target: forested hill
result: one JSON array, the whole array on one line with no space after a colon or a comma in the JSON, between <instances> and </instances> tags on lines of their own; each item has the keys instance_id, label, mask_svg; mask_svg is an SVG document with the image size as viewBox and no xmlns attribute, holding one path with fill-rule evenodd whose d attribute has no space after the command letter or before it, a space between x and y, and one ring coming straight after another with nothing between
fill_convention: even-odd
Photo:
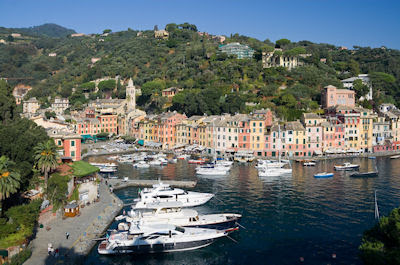
<instances>
[{"instance_id":1,"label":"forested hill","mask_svg":"<svg viewBox=\"0 0 400 265\"><path fill-rule=\"evenodd\" d=\"M185 23L180 25L170 24L166 27L170 35L168 39L155 39L153 31L138 31L130 29L115 33L105 30L104 34L93 34L88 36L55 38L45 36L24 38L10 38L4 30L0 30L0 39L8 40L7 44L0 44L0 77L8 77L11 85L22 83L34 86L26 97L36 96L45 106L49 103L49 96L54 97L58 95L69 98L75 108L79 109L87 100L83 93L88 92L91 99L110 96L123 98L125 94L125 86L104 84L96 94L90 81L105 77L114 77L118 75L123 79L132 77L135 85L141 88L142 94L138 99L138 105L147 111L158 112L170 108L189 114L217 114L225 112L248 112L255 108L269 107L288 120L297 119L303 111L318 111L320 101L321 89L328 84L342 87L340 80L362 73L369 73L373 81L375 101L361 103L366 107L372 107L383 102L400 103L400 51L383 47L379 48L357 47L347 50L328 44L318 44L307 41L293 42L283 39L274 43L268 40L261 41L256 39L236 34L227 37L224 43L237 42L248 45L256 51L253 59L240 59L218 52L219 42L210 36L200 36L195 25ZM289 54L298 51L309 53L313 55L304 59L305 66L298 67L290 71L282 67L263 69L260 55L264 51L271 51L275 47L283 48L283 53ZM161 95L161 90L169 87L176 87L182 90L169 103ZM357 94L363 94L366 88L361 85L357 87ZM92 58L100 58L94 64Z\"/></svg>"},{"instance_id":2,"label":"forested hill","mask_svg":"<svg viewBox=\"0 0 400 265\"><path fill-rule=\"evenodd\" d=\"M19 33L31 36L41 36L52 37L57 38L66 37L72 34L76 33L75 30L66 28L56 24L52 23L47 23L42 25L25 28L0 28L0 34L2 33L4 34Z\"/></svg>"}]
</instances>

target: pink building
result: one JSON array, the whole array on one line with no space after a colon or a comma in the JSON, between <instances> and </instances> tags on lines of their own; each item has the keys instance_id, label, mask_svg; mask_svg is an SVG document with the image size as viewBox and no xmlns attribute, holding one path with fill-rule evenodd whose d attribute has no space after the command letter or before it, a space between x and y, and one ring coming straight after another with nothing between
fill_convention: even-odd
<instances>
[{"instance_id":1,"label":"pink building","mask_svg":"<svg viewBox=\"0 0 400 265\"><path fill-rule=\"evenodd\" d=\"M250 148L250 119L248 118L242 118L238 123L238 149L241 150L249 150Z\"/></svg>"},{"instance_id":2,"label":"pink building","mask_svg":"<svg viewBox=\"0 0 400 265\"><path fill-rule=\"evenodd\" d=\"M331 122L323 122L322 124L321 122L322 130L322 151L325 152L328 150L332 150L336 148L336 138L335 140L336 133L336 129L335 126L337 125Z\"/></svg>"},{"instance_id":3,"label":"pink building","mask_svg":"<svg viewBox=\"0 0 400 265\"><path fill-rule=\"evenodd\" d=\"M322 93L321 103L322 107L326 109L326 108L333 107L337 105L341 105L351 107L355 107L355 91L346 89L338 89L334 86L330 85L325 87Z\"/></svg>"},{"instance_id":4,"label":"pink building","mask_svg":"<svg viewBox=\"0 0 400 265\"><path fill-rule=\"evenodd\" d=\"M155 127L154 125L155 129L156 141L157 141L163 144L163 148L170 148L174 146L175 144L175 137L176 133L175 129L175 125L183 120L187 119L186 115L178 113L175 111L173 112L166 112L161 114L157 116L157 124Z\"/></svg>"}]
</instances>

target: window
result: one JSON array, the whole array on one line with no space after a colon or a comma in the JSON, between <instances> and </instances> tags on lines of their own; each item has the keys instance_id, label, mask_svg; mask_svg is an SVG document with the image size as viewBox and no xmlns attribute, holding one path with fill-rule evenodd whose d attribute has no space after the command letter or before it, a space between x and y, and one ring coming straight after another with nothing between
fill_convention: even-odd
<instances>
[{"instance_id":1,"label":"window","mask_svg":"<svg viewBox=\"0 0 400 265\"><path fill-rule=\"evenodd\" d=\"M75 157L75 151L71 151L71 156L74 157Z\"/></svg>"},{"instance_id":2,"label":"window","mask_svg":"<svg viewBox=\"0 0 400 265\"><path fill-rule=\"evenodd\" d=\"M73 139L71 142L71 146L75 146L75 141Z\"/></svg>"}]
</instances>

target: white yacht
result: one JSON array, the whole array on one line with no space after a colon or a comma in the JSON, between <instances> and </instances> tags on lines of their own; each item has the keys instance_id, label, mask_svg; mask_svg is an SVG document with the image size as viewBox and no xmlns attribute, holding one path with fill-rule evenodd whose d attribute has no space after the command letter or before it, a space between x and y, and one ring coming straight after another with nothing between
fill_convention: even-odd
<instances>
[{"instance_id":1,"label":"white yacht","mask_svg":"<svg viewBox=\"0 0 400 265\"><path fill-rule=\"evenodd\" d=\"M144 224L164 224L166 223L186 227L191 227L206 228L224 230L230 230L238 228L240 220L242 216L239 214L228 213L212 214L199 215L197 211L192 209L182 208L182 203L178 202L169 202L171 203L156 204L153 206L149 205L149 209L133 209L128 212L128 216L119 215L115 218L117 221L125 219L126 222L131 223L141 222ZM127 227L123 225L122 227Z\"/></svg>"},{"instance_id":2,"label":"white yacht","mask_svg":"<svg viewBox=\"0 0 400 265\"><path fill-rule=\"evenodd\" d=\"M98 247L98 254L140 254L149 253L170 252L190 250L201 248L209 245L219 238L226 236L228 232L214 229L194 228L183 228L178 226L167 224L162 224L147 226L138 224L130 226L129 231L116 233L109 236L108 239L101 242Z\"/></svg>"},{"instance_id":3,"label":"white yacht","mask_svg":"<svg viewBox=\"0 0 400 265\"><path fill-rule=\"evenodd\" d=\"M146 188L139 192L139 198L135 199L136 204L134 208L148 208L148 204L149 205L156 203L174 202L174 201L182 203L182 207L191 207L200 205L204 204L210 200L215 194L187 191L176 188L172 188L170 185L159 182L158 184L154 184L152 188Z\"/></svg>"}]
</instances>

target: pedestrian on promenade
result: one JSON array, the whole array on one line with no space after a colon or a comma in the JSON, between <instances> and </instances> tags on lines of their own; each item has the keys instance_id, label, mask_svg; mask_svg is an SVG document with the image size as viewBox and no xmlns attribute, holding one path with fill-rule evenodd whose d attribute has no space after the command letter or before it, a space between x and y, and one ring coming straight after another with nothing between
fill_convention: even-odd
<instances>
[{"instance_id":1,"label":"pedestrian on promenade","mask_svg":"<svg viewBox=\"0 0 400 265\"><path fill-rule=\"evenodd\" d=\"M69 233L67 232L66 232L66 237L67 241L69 237Z\"/></svg>"},{"instance_id":2,"label":"pedestrian on promenade","mask_svg":"<svg viewBox=\"0 0 400 265\"><path fill-rule=\"evenodd\" d=\"M55 257L57 258L59 255L59 251L58 247L55 251Z\"/></svg>"}]
</instances>

